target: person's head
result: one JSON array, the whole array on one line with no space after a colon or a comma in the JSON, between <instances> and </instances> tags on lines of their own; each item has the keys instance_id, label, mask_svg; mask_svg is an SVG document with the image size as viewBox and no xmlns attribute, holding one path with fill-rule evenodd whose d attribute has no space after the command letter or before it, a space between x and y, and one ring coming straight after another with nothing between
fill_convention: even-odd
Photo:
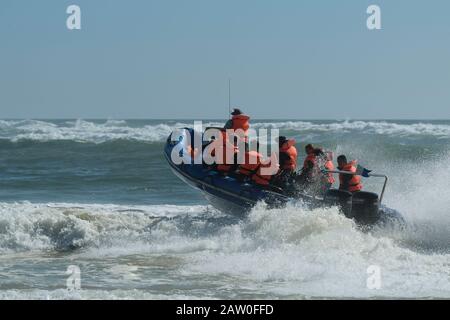
<instances>
[{"instance_id":1,"label":"person's head","mask_svg":"<svg viewBox=\"0 0 450 320\"><path fill-rule=\"evenodd\" d=\"M306 154L310 154L314 152L314 146L313 148L312 144L309 144L305 146L305 150Z\"/></svg>"},{"instance_id":2,"label":"person's head","mask_svg":"<svg viewBox=\"0 0 450 320\"><path fill-rule=\"evenodd\" d=\"M278 139L278 143L280 148L286 141L287 143L287 138L285 136L280 136Z\"/></svg>"},{"instance_id":3,"label":"person's head","mask_svg":"<svg viewBox=\"0 0 450 320\"><path fill-rule=\"evenodd\" d=\"M347 159L345 155L341 155L339 156L338 156L337 160L338 164L338 168L341 168L347 164Z\"/></svg>"},{"instance_id":4,"label":"person's head","mask_svg":"<svg viewBox=\"0 0 450 320\"><path fill-rule=\"evenodd\" d=\"M237 108L234 108L232 112L231 111L231 115L235 116L243 114L241 110Z\"/></svg>"}]
</instances>

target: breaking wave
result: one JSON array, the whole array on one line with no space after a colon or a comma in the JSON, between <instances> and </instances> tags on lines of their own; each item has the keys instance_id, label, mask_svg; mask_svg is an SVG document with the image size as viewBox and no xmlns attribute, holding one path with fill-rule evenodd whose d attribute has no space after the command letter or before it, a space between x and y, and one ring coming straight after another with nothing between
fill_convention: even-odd
<instances>
[{"instance_id":1,"label":"breaking wave","mask_svg":"<svg viewBox=\"0 0 450 320\"><path fill-rule=\"evenodd\" d=\"M358 297L378 296L421 297L450 297L449 273L450 253L421 253L383 234L361 232L352 221L342 216L336 208L306 210L300 205L291 205L286 208L269 210L262 204L258 206L244 219L232 219L204 206L140 206L132 207L109 205L37 204L26 203L8 204L2 203L0 209L0 250L4 254L27 251L45 251L62 250L71 252L71 259L78 261L85 259L113 259L115 267L110 272L124 272L137 279L145 277L138 268L117 264L121 256L149 255L165 257L164 266L177 269L176 275L188 282L199 277L224 285L237 277L242 288L243 283L264 284L267 296L297 297L301 296ZM380 290L372 291L366 288L367 268L372 265L379 266L383 273L383 285ZM20 290L19 295L27 294L35 298L47 295L54 298L71 298L61 291L41 292ZM119 298L130 293L96 292L106 298ZM148 291L137 296L143 298L154 298ZM14 291L6 291L8 297L15 298ZM95 294L86 291L75 298Z\"/></svg>"},{"instance_id":2,"label":"breaking wave","mask_svg":"<svg viewBox=\"0 0 450 320\"><path fill-rule=\"evenodd\" d=\"M16 120L0 120L0 138L15 142L23 140L42 141L67 140L82 142L100 143L113 140L131 140L151 142L163 142L174 129L193 126L193 121L176 122L172 121L166 122L131 120L88 121L84 120L64 121ZM295 134L328 133L347 133L354 132L359 133L406 137L423 136L437 137L443 139L450 138L450 124L445 123L423 122L400 123L388 121L331 121L327 122L297 121L282 121L278 122L253 120L252 127L256 129L263 128L274 128L291 131ZM203 126L223 126L223 121L205 121Z\"/></svg>"},{"instance_id":3,"label":"breaking wave","mask_svg":"<svg viewBox=\"0 0 450 320\"><path fill-rule=\"evenodd\" d=\"M4 182L4 201L0 204L0 298L63 299L103 298L108 299L258 298L359 297L450 297L450 190L447 185L450 178L448 142L450 122L327 121L252 122L255 128L278 128L300 137L299 142L309 141L306 136L318 134L312 142L326 143L333 150L363 160L362 165L390 176L384 203L402 213L408 226L373 230L369 233L361 231L335 208L308 210L296 203L285 208L269 210L261 203L246 218L240 219L225 215L204 204L197 192L192 192L166 170L161 154L162 142L174 128L193 125L190 121L82 120L72 121L0 120L0 137L10 148L4 148ZM88 289L73 293L64 290L66 267L74 262L89 272L83 273L83 283ZM372 265L380 266L382 274L381 290L367 290L367 268ZM366 190L381 191L377 180L365 179ZM57 279L58 286L48 285L46 278L39 275L38 271ZM23 198L12 198L17 189L23 191ZM71 140L43 145L33 142ZM351 133L340 140L333 137L343 133ZM125 190L123 199L117 197L117 190ZM72 163L74 157L86 173ZM24 149L16 148L15 142L23 142ZM29 265L33 265L36 275L30 274ZM219 120L205 125L220 125ZM107 191L104 198L98 190ZM37 202L16 202L24 199ZM91 200L100 204L85 204ZM394 141L391 137L404 137Z\"/></svg>"},{"instance_id":4,"label":"breaking wave","mask_svg":"<svg viewBox=\"0 0 450 320\"><path fill-rule=\"evenodd\" d=\"M34 204L27 202L20 203L0 203L0 252L15 252L39 250L71 250L92 247L110 246L124 241L132 243L144 242L146 233L155 224L182 214L199 214L209 211L206 206L178 206L168 205L146 206L91 205L62 203L58 204Z\"/></svg>"}]
</instances>

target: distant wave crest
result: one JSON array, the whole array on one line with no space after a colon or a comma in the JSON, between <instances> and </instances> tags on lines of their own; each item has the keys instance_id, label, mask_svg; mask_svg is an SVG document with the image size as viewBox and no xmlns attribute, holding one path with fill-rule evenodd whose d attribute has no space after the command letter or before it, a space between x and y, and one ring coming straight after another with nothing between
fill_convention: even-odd
<instances>
[{"instance_id":1,"label":"distant wave crest","mask_svg":"<svg viewBox=\"0 0 450 320\"><path fill-rule=\"evenodd\" d=\"M161 122L141 123L137 125L125 120L117 120L95 121L79 120L60 122L33 120L0 120L0 139L5 139L14 142L26 140L47 142L46 141L66 140L80 142L100 143L117 140L128 140L148 142L163 142L174 129L193 126L193 122ZM251 126L256 129L270 128L292 131L299 134L312 133L350 133L350 132L404 137L413 136L430 136L438 138L450 138L450 124L441 124L418 122L408 124L383 121L346 121L324 122L296 121L284 121L276 122L254 121ZM224 125L222 122L203 122L204 127Z\"/></svg>"}]
</instances>

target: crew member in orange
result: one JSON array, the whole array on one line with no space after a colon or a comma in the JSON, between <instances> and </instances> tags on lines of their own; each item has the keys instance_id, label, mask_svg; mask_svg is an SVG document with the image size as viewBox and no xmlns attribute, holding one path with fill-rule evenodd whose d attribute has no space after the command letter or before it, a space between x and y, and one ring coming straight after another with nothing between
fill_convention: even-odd
<instances>
[{"instance_id":1,"label":"crew member in orange","mask_svg":"<svg viewBox=\"0 0 450 320\"><path fill-rule=\"evenodd\" d=\"M256 151L248 151L245 155L245 162L239 166L238 173L249 178L258 185L267 186L269 185L273 176L271 175L265 175L261 173L262 168L270 168L270 162L263 162L261 154Z\"/></svg>"},{"instance_id":2,"label":"crew member in orange","mask_svg":"<svg viewBox=\"0 0 450 320\"><path fill-rule=\"evenodd\" d=\"M249 116L244 114L240 109L236 108L234 108L232 113L231 114L231 119L227 121L227 122L224 127L224 129L232 129L235 131L239 129L243 131L246 139L248 135L248 130L250 126L249 122L250 118Z\"/></svg>"},{"instance_id":3,"label":"crew member in orange","mask_svg":"<svg viewBox=\"0 0 450 320\"><path fill-rule=\"evenodd\" d=\"M316 177L318 173L317 158L316 153L317 155L316 149L310 144L309 144L305 146L305 151L307 155L305 159L303 165L302 174L303 178L304 176L305 182L311 181Z\"/></svg>"},{"instance_id":4,"label":"crew member in orange","mask_svg":"<svg viewBox=\"0 0 450 320\"><path fill-rule=\"evenodd\" d=\"M340 184L339 190L343 190L348 191L353 193L362 190L361 177L358 175L343 174L339 174L339 178ZM348 162L345 155L341 155L337 158L338 166L339 171L346 171L354 173L357 171L357 163L355 160Z\"/></svg>"},{"instance_id":5,"label":"crew member in orange","mask_svg":"<svg viewBox=\"0 0 450 320\"><path fill-rule=\"evenodd\" d=\"M216 164L214 168L218 171L225 174L232 172L237 168L236 162L236 158L238 150L236 146L232 143L229 140L225 130L223 128L221 132L221 136L213 141L212 140L213 145L213 149L211 154L214 158L218 152L215 151L222 147L222 159L216 159Z\"/></svg>"},{"instance_id":6,"label":"crew member in orange","mask_svg":"<svg viewBox=\"0 0 450 320\"><path fill-rule=\"evenodd\" d=\"M297 159L298 153L294 143L296 143L294 139L288 139L284 136L280 136L278 141L279 143L279 160L280 170L290 173L294 172L297 166Z\"/></svg>"},{"instance_id":7,"label":"crew member in orange","mask_svg":"<svg viewBox=\"0 0 450 320\"><path fill-rule=\"evenodd\" d=\"M319 169L323 169L331 171L335 170L335 168L333 162L333 157L332 152L325 152L320 148L316 148L314 151ZM334 184L335 180L333 174L334 173L326 172L322 172L322 176L323 190L325 191L327 190Z\"/></svg>"}]
</instances>

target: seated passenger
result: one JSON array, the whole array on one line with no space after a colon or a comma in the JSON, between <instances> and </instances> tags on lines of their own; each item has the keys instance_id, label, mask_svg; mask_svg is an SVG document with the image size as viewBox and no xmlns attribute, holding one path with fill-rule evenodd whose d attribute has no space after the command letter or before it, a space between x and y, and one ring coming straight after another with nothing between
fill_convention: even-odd
<instances>
[{"instance_id":1,"label":"seated passenger","mask_svg":"<svg viewBox=\"0 0 450 320\"><path fill-rule=\"evenodd\" d=\"M299 178L302 183L305 184L312 183L319 174L320 170L317 164L317 158L316 154L315 149L311 144L309 144L305 146L305 152L307 155L304 161L302 170Z\"/></svg>"},{"instance_id":2,"label":"seated passenger","mask_svg":"<svg viewBox=\"0 0 450 320\"><path fill-rule=\"evenodd\" d=\"M316 148L314 152L315 155L318 163L319 168L331 171L335 170L334 163L333 165L332 159L333 161L333 156L331 152L325 152L320 148ZM334 184L335 180L333 174L334 173L321 172L322 174L322 181L324 190L328 190Z\"/></svg>"},{"instance_id":3,"label":"seated passenger","mask_svg":"<svg viewBox=\"0 0 450 320\"><path fill-rule=\"evenodd\" d=\"M288 139L284 136L280 136L278 141L279 143L279 160L280 170L290 173L294 172L297 166L297 158L298 154L295 145L295 139Z\"/></svg>"},{"instance_id":4,"label":"seated passenger","mask_svg":"<svg viewBox=\"0 0 450 320\"><path fill-rule=\"evenodd\" d=\"M313 194L319 194L328 190L335 181L332 173L327 173L323 170L333 170L334 166L332 162L332 154L328 152L324 152L321 148L315 148L309 143L305 148L305 152L307 153L307 157L305 158L301 174L299 176L296 180L299 185L308 193Z\"/></svg>"},{"instance_id":5,"label":"seated passenger","mask_svg":"<svg viewBox=\"0 0 450 320\"><path fill-rule=\"evenodd\" d=\"M246 177L254 182L259 185L265 186L269 185L272 179L273 175L267 175L262 173L262 168L268 168L271 166L270 161L263 161L261 154L256 151L249 151L245 153L245 162L238 167L238 173Z\"/></svg>"},{"instance_id":6,"label":"seated passenger","mask_svg":"<svg viewBox=\"0 0 450 320\"><path fill-rule=\"evenodd\" d=\"M221 138L215 140L211 142L213 145L213 149L211 154L214 158L216 156L216 152L220 147L222 150L222 158L218 160L213 168L221 173L226 174L233 172L237 168L236 161L237 151L238 151L236 146L230 142L228 138L225 130L223 129Z\"/></svg>"},{"instance_id":7,"label":"seated passenger","mask_svg":"<svg viewBox=\"0 0 450 320\"><path fill-rule=\"evenodd\" d=\"M357 175L343 174L339 174L339 178L340 182L339 190L343 190L348 191L353 193L362 190L361 177ZM357 171L357 162L354 160L348 163L345 155L341 155L337 158L338 166L339 171L346 171L354 173Z\"/></svg>"},{"instance_id":8,"label":"seated passenger","mask_svg":"<svg viewBox=\"0 0 450 320\"><path fill-rule=\"evenodd\" d=\"M294 176L297 165L297 150L295 146L295 139L288 139L284 136L280 136L278 140L279 148L279 170L277 174L272 181L274 185L286 190L293 181Z\"/></svg>"}]
</instances>

